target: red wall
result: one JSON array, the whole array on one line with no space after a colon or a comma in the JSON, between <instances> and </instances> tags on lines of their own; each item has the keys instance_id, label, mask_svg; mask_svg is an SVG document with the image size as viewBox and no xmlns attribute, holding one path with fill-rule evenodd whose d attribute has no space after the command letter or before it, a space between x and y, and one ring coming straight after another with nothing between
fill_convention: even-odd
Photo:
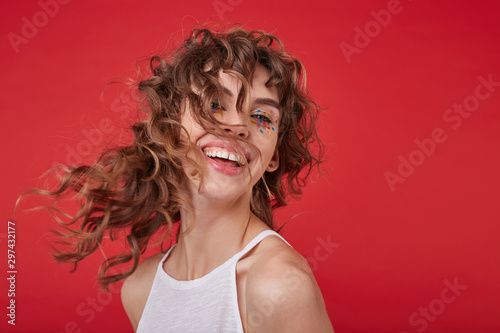
<instances>
[{"instance_id":1,"label":"red wall","mask_svg":"<svg viewBox=\"0 0 500 333\"><path fill-rule=\"evenodd\" d=\"M2 145L0 253L4 253L2 271L7 272L7 221L16 222L16 327L7 324L6 314L1 314L1 332L132 332L116 291L108 296L98 290L95 277L102 255L97 253L83 263L76 273L68 273L69 266L55 264L49 254L49 230L54 224L47 213L13 213L14 202L23 189L44 184L36 178L55 162L72 162L124 132L127 109L114 86L104 93L104 103L98 100L107 83L120 76L133 75L136 61L172 45L197 22L216 21L220 12L225 20L274 32L306 66L310 91L322 107L320 130L327 147L326 177L307 187L302 200L279 212L281 222L301 212L285 229L284 234L299 251L310 258L336 332L500 332L499 212L497 208L499 196L500 44L499 4L495 1L368 0L358 1L252 1L246 0L186 1L67 1L55 8L53 0L35 1L4 1L0 4L1 100ZM0 285L3 312L7 312L9 286L5 277ZM20 208L30 207L37 200L29 199Z\"/></svg>"}]
</instances>

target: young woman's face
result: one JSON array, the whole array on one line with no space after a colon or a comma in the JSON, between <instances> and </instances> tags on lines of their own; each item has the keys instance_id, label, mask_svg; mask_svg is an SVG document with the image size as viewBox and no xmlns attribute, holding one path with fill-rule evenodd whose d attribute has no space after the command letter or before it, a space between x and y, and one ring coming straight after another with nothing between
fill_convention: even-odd
<instances>
[{"instance_id":1,"label":"young woman's face","mask_svg":"<svg viewBox=\"0 0 500 333\"><path fill-rule=\"evenodd\" d=\"M243 105L250 104L250 115L244 110L236 110L237 97L241 87L241 81L228 74L220 72L220 81L224 88L224 97L220 100L214 100L209 111L213 113L214 117L222 123L221 128L229 134L244 141L231 141L206 132L192 117L189 107L184 112L180 122L188 131L190 141L195 148L191 150L188 156L199 164L206 171L203 175L203 188L199 189L202 194L216 197L227 196L233 199L244 193L250 194L251 189L266 171L271 172L276 170L280 164L276 148L280 115L278 93L276 87L266 87L265 83L269 78L269 73L263 66L257 65L250 88L250 101L244 101ZM188 165L183 166L188 177L191 191L198 191L200 184L198 177L191 176L193 169Z\"/></svg>"}]
</instances>

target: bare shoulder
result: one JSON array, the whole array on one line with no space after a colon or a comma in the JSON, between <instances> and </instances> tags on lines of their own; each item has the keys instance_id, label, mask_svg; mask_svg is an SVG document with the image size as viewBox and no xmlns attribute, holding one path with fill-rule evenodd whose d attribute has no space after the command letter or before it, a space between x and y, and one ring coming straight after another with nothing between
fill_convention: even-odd
<instances>
[{"instance_id":1,"label":"bare shoulder","mask_svg":"<svg viewBox=\"0 0 500 333\"><path fill-rule=\"evenodd\" d=\"M247 324L248 332L334 332L328 316L322 295L307 261L300 254L278 237L266 237L259 245L252 257L251 268L247 272L245 292L247 316Z\"/></svg>"},{"instance_id":2,"label":"bare shoulder","mask_svg":"<svg viewBox=\"0 0 500 333\"><path fill-rule=\"evenodd\" d=\"M160 253L147 258L140 263L135 271L125 281L121 290L121 298L123 306L130 320L135 331L141 317L154 281L158 265L165 253Z\"/></svg>"}]
</instances>

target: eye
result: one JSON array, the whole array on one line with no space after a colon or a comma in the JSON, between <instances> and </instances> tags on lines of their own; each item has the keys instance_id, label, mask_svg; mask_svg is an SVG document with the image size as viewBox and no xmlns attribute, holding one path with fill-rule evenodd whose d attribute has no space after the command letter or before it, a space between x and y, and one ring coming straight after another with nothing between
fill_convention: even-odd
<instances>
[{"instance_id":1,"label":"eye","mask_svg":"<svg viewBox=\"0 0 500 333\"><path fill-rule=\"evenodd\" d=\"M212 101L210 105L212 111L214 112L221 109L221 106L216 102L218 101Z\"/></svg>"},{"instance_id":2,"label":"eye","mask_svg":"<svg viewBox=\"0 0 500 333\"><path fill-rule=\"evenodd\" d=\"M210 104L210 109L212 113L212 114L217 115L222 115L222 113L225 109L219 104L218 99L214 99Z\"/></svg>"},{"instance_id":3,"label":"eye","mask_svg":"<svg viewBox=\"0 0 500 333\"><path fill-rule=\"evenodd\" d=\"M272 123L270 116L260 110L257 110L256 113L252 114L251 117L257 121L259 123Z\"/></svg>"}]
</instances>

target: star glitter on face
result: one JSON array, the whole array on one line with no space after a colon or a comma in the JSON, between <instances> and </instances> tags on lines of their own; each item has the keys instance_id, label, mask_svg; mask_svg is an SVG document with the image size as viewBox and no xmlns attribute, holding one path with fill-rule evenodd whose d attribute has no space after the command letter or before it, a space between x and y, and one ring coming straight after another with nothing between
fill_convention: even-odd
<instances>
[{"instance_id":1,"label":"star glitter on face","mask_svg":"<svg viewBox=\"0 0 500 333\"><path fill-rule=\"evenodd\" d=\"M223 110L223 109L220 105L218 101L218 99L216 99L212 101L210 105L212 114L215 116L222 116Z\"/></svg>"},{"instance_id":2,"label":"star glitter on face","mask_svg":"<svg viewBox=\"0 0 500 333\"><path fill-rule=\"evenodd\" d=\"M259 109L252 115L251 123L257 125L258 128L260 133L265 134L274 135L275 129L275 124L279 121L275 120L273 125L272 116L268 113Z\"/></svg>"}]
</instances>

